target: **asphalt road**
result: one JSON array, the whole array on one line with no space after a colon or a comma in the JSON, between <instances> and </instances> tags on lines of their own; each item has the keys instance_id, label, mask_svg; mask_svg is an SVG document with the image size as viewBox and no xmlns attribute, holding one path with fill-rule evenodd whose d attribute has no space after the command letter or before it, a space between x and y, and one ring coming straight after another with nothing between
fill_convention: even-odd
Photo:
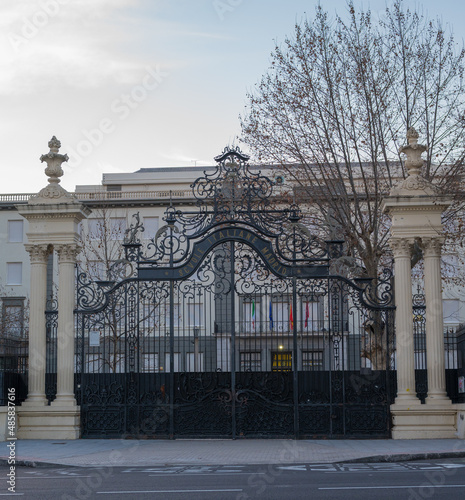
<instances>
[{"instance_id":1,"label":"asphalt road","mask_svg":"<svg viewBox=\"0 0 465 500\"><path fill-rule=\"evenodd\" d=\"M15 492L8 491L8 467L0 466L0 497L19 497L37 500L129 499L198 500L293 499L387 499L391 500L446 499L465 499L465 459L445 459L432 461L356 464L306 464L292 465L190 466L134 467L47 467L30 468L17 466L15 472Z\"/></svg>"}]
</instances>

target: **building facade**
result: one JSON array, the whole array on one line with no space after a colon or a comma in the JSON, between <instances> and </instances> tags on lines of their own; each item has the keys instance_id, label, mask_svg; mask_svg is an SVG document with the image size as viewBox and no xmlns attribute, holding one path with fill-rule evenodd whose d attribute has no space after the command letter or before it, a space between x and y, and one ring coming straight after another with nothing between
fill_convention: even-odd
<instances>
[{"instance_id":1,"label":"building facade","mask_svg":"<svg viewBox=\"0 0 465 500\"><path fill-rule=\"evenodd\" d=\"M396 392L389 372L397 367L393 327L393 304L382 303L367 281L356 282L328 275L330 247L320 250L303 224L297 206L278 209L282 176L270 167L264 176L246 165L240 152L229 150L218 160L223 177L216 177L219 167L205 167L142 169L132 174L105 174L101 186L77 186L73 199L87 210L78 227L82 250L77 253L77 332L74 353L75 391L81 406L82 432L85 436L149 435L153 436L196 435L222 435L233 436L282 435L307 436L390 435L389 407ZM16 347L26 338L31 261L24 245L29 229L22 205L29 205L33 195L4 195L1 208L7 252L2 253L5 289L2 300L5 340L14 340ZM58 323L55 303L63 284L63 244L48 254L46 264L47 372L51 377L47 398L53 402L55 395L53 373L60 370L59 342L54 341ZM451 290L444 298L444 316L451 331L461 322L461 300L458 290ZM29 352L15 353L4 344L1 360L5 369L23 371ZM273 186L278 203L272 211L267 203ZM457 369L457 353L452 348L448 368ZM201 423L216 413L220 425ZM417 331L417 358L424 347ZM58 381L58 400L65 400ZM372 417L360 419L371 407ZM215 395L215 412L208 404ZM387 278L383 292L392 288ZM275 427L281 419L288 424Z\"/></svg>"}]
</instances>

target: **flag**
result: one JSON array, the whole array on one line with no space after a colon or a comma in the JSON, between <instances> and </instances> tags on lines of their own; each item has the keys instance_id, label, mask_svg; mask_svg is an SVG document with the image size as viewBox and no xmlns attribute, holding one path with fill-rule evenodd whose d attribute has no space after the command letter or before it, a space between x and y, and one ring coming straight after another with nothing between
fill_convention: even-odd
<instances>
[{"instance_id":1,"label":"flag","mask_svg":"<svg viewBox=\"0 0 465 500\"><path fill-rule=\"evenodd\" d=\"M255 328L255 301L253 301L252 304L252 324L254 330Z\"/></svg>"},{"instance_id":2,"label":"flag","mask_svg":"<svg viewBox=\"0 0 465 500\"><path fill-rule=\"evenodd\" d=\"M294 320L293 316L292 303L290 305L289 321L290 323L290 329L293 330L294 326Z\"/></svg>"},{"instance_id":3,"label":"flag","mask_svg":"<svg viewBox=\"0 0 465 500\"><path fill-rule=\"evenodd\" d=\"M308 326L309 310L309 304L310 303L306 302L306 306L305 319L305 328L309 327Z\"/></svg>"},{"instance_id":4,"label":"flag","mask_svg":"<svg viewBox=\"0 0 465 500\"><path fill-rule=\"evenodd\" d=\"M274 325L273 322L273 314L272 303L270 299L269 308L269 316L270 326L270 330L273 330Z\"/></svg>"}]
</instances>

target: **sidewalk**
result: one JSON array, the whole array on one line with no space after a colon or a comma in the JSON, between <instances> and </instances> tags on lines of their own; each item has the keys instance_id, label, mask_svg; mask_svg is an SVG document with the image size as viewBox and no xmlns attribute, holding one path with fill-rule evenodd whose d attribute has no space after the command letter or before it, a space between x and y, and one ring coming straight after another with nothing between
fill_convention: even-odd
<instances>
[{"instance_id":1,"label":"sidewalk","mask_svg":"<svg viewBox=\"0 0 465 500\"><path fill-rule=\"evenodd\" d=\"M73 466L141 466L180 465L223 465L324 463L357 461L362 462L382 462L457 457L465 457L465 440L446 439L430 440L305 440L261 439L239 440L120 440L85 439L81 440L24 440L16 441L16 464L34 466L50 464ZM7 441L0 444L0 464L5 464L10 453Z\"/></svg>"}]
</instances>

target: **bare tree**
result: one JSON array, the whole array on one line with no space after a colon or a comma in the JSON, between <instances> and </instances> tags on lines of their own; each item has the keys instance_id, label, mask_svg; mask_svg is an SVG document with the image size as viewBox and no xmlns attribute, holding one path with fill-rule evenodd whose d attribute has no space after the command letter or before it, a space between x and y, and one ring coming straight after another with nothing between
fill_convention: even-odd
<instances>
[{"instance_id":1,"label":"bare tree","mask_svg":"<svg viewBox=\"0 0 465 500\"><path fill-rule=\"evenodd\" d=\"M112 282L116 284L127 278L135 276L136 268L127 261L123 244L127 237L126 232L138 238L131 226L127 232L129 214L125 211L105 207L93 208L93 217L89 218L81 230L82 249L79 266L91 280ZM100 333L100 347L88 345L88 353L94 356L90 360L87 369L91 371L107 371L114 373L124 370L125 342L127 335L125 318L130 308L124 286L109 293L107 306L90 321ZM138 349L142 359L143 354L149 355L153 352L155 331L164 329L167 315L167 303L160 286L141 285L138 295L137 316ZM147 239L143 244L147 245L151 240ZM110 283L106 290L112 289Z\"/></svg>"},{"instance_id":2,"label":"bare tree","mask_svg":"<svg viewBox=\"0 0 465 500\"><path fill-rule=\"evenodd\" d=\"M126 217L116 217L115 211L105 207L93 209L93 217L87 220L86 224L82 224L81 233L82 251L79 257L79 265L81 270L85 272L90 279L98 281L110 281L114 279L114 265L124 257L124 249L122 245L122 241L126 227ZM109 306L105 309L104 317L100 319L102 330L100 334L101 340L105 345L105 349L88 347L94 356L90 363L97 366L88 366L87 370L108 370L113 373L117 372L122 360L121 343L122 334L120 322L122 305L111 296Z\"/></svg>"},{"instance_id":3,"label":"bare tree","mask_svg":"<svg viewBox=\"0 0 465 500\"><path fill-rule=\"evenodd\" d=\"M242 119L243 139L260 161L279 165L305 201L319 210L312 212L313 225L328 228L346 241L350 258L358 260L357 270L375 278L386 251L390 223L381 211L381 201L393 185L407 175L398 149L405 144L406 131L411 127L417 128L428 147L423 174L442 188L456 194L459 204L465 151L465 89L463 78L465 50L457 46L452 35L446 32L439 21L430 21L420 13L404 8L402 0L395 0L382 19L373 21L370 11L356 10L352 1L348 2L349 18L347 22L337 16L333 21L321 6L317 7L314 19L296 25L294 36L286 39L284 47L275 47L270 68L254 91L249 94L249 106ZM450 212L454 216L457 203Z\"/></svg>"}]
</instances>

